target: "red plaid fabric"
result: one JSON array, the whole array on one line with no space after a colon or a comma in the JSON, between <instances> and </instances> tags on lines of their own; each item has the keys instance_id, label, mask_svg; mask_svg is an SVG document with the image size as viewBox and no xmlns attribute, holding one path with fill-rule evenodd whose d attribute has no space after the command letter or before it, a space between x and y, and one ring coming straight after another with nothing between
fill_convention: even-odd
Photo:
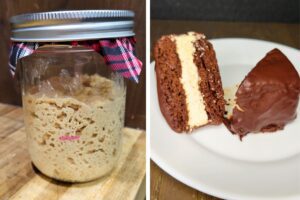
<instances>
[{"instance_id":1,"label":"red plaid fabric","mask_svg":"<svg viewBox=\"0 0 300 200\"><path fill-rule=\"evenodd\" d=\"M86 41L81 41L79 42L75 41L68 43L73 46L81 45L89 47L93 49L102 55L107 65L111 67L112 70L120 74L124 77L134 81L138 84L138 78L141 72L143 63L136 57L135 52L135 39L132 37L128 38L122 38L106 39ZM41 46L50 43L39 43L24 42L20 43L13 43L11 49L9 63L10 72L14 76L18 59L20 59L33 53L34 53L37 48Z\"/></svg>"}]
</instances>

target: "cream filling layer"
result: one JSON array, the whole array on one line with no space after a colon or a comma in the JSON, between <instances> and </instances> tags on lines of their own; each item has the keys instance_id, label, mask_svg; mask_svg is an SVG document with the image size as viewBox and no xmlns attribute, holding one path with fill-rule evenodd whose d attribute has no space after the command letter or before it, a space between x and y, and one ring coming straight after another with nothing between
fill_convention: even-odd
<instances>
[{"instance_id":1,"label":"cream filling layer","mask_svg":"<svg viewBox=\"0 0 300 200\"><path fill-rule=\"evenodd\" d=\"M186 101L188 113L188 124L190 128L191 128L207 124L209 120L205 108L204 100L199 88L199 83L201 80L198 74L198 70L196 65L194 62L194 55L196 50L194 44L198 38L193 32L189 32L188 34L180 35L173 38L175 40L177 52L180 60L182 69L182 73L180 81L182 85L185 92L186 97Z\"/></svg>"},{"instance_id":2,"label":"cream filling layer","mask_svg":"<svg viewBox=\"0 0 300 200\"><path fill-rule=\"evenodd\" d=\"M236 102L236 95L235 95L239 86L240 85L235 85L230 87L224 88L224 98L226 101L225 108L226 114L223 116L228 119L232 118L233 113L233 109L236 107L241 111L242 111L241 109Z\"/></svg>"}]
</instances>

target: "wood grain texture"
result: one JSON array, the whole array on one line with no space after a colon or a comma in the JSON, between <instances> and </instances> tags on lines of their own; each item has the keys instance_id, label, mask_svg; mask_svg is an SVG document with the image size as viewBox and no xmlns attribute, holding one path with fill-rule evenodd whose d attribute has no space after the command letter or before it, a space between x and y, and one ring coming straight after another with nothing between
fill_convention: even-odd
<instances>
[{"instance_id":1,"label":"wood grain texture","mask_svg":"<svg viewBox=\"0 0 300 200\"><path fill-rule=\"evenodd\" d=\"M123 141L122 152L118 164L110 175L91 182L74 184L57 181L47 177L40 173L31 163L27 148L25 131L23 122L18 118L14 119L17 115L22 114L21 108L0 104L0 171L0 200L22 200L26 199L35 200L80 200L109 199L141 200L145 198L145 175L146 171L145 160L145 135L144 131L135 129L124 128L123 133Z\"/></svg>"},{"instance_id":2,"label":"wood grain texture","mask_svg":"<svg viewBox=\"0 0 300 200\"><path fill-rule=\"evenodd\" d=\"M136 51L138 56L144 64L144 68L141 75L139 84L128 81L127 88L126 113L125 122L126 126L145 129L145 111L146 107L145 102L146 95L145 94L145 67L146 69L145 60L145 0L135 1L137 0L113 0L115 1L103 0L100 1L96 0L49 0L0 0L0 40L1 38L0 47L0 61L1 59L0 67L0 102L13 104L16 105L21 105L21 97L20 92L14 84L8 70L8 60L10 41L10 29L9 18L14 15L33 12L39 12L59 10L84 9L127 9L135 11L135 30L137 42Z\"/></svg>"},{"instance_id":3,"label":"wood grain texture","mask_svg":"<svg viewBox=\"0 0 300 200\"><path fill-rule=\"evenodd\" d=\"M157 20L151 20L151 39L152 49L155 42L163 35L175 33L183 33L189 31L196 31L205 33L209 39L213 38L234 37L253 38L281 43L292 47L300 49L300 24L268 23L245 23L239 22L235 23L231 22L214 22L192 21ZM156 165L154 162L151 162L151 200L175 200L179 199L192 200L217 200L218 198L210 196L187 186L170 176Z\"/></svg>"},{"instance_id":4,"label":"wood grain texture","mask_svg":"<svg viewBox=\"0 0 300 200\"><path fill-rule=\"evenodd\" d=\"M220 198L213 197L206 194L193 189L181 183L163 171L152 161L151 162L151 200L205 200L217 200Z\"/></svg>"}]
</instances>

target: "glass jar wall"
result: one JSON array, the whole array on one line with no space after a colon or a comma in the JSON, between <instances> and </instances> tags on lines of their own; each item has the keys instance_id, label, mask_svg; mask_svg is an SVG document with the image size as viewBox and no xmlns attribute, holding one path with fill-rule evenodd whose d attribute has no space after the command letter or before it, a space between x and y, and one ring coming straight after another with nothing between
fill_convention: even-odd
<instances>
[{"instance_id":1,"label":"glass jar wall","mask_svg":"<svg viewBox=\"0 0 300 200\"><path fill-rule=\"evenodd\" d=\"M93 180L110 172L117 162L121 149L122 136L121 131L124 125L124 116L126 93L126 88L123 77L112 71L102 62L103 58L93 50L82 47L60 46L54 45L39 48L35 53L20 60L23 105L25 116L25 122L29 152L33 163L40 171L50 177L64 181L79 182Z\"/></svg>"}]
</instances>

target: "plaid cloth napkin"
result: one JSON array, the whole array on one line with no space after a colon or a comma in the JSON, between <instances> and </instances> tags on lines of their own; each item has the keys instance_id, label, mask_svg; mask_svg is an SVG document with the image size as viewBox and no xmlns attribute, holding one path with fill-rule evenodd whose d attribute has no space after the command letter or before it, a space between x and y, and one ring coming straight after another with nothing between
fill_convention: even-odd
<instances>
[{"instance_id":1,"label":"plaid cloth napkin","mask_svg":"<svg viewBox=\"0 0 300 200\"><path fill-rule=\"evenodd\" d=\"M135 42L135 37L130 37L128 38L121 38L107 39L84 41L74 41L67 44L74 46L81 45L92 48L103 56L106 63L114 71L120 74L124 77L134 81L138 84L138 78L141 72L143 63L136 57L134 48ZM9 65L10 73L14 76L18 60L35 52L36 49L41 46L49 43L25 42L16 42L12 44L10 54Z\"/></svg>"}]
</instances>

